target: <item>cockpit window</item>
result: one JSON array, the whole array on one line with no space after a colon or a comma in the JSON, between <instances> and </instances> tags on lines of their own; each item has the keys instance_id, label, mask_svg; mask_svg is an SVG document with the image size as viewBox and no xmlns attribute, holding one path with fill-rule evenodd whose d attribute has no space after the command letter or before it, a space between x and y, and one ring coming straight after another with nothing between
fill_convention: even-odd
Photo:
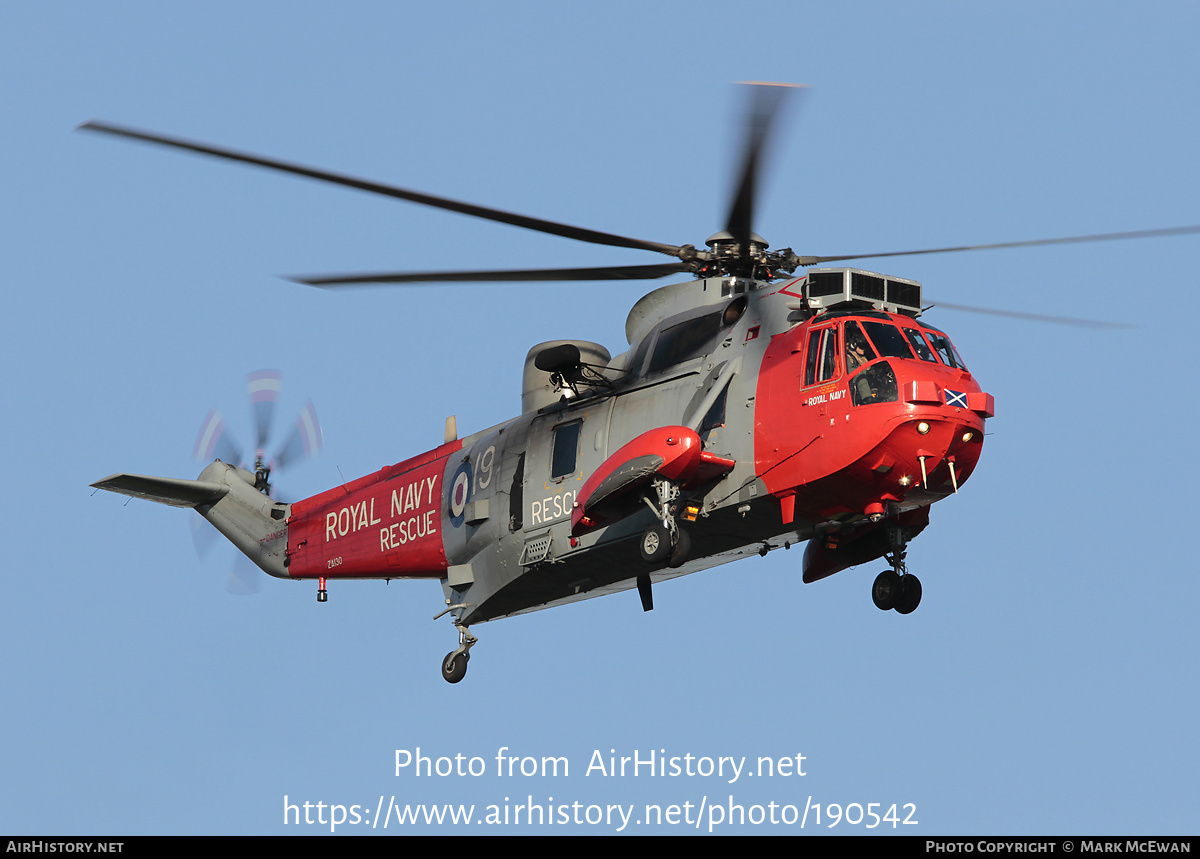
<instances>
[{"instance_id":1,"label":"cockpit window","mask_svg":"<svg viewBox=\"0 0 1200 859\"><path fill-rule=\"evenodd\" d=\"M804 387L831 379L837 374L838 339L836 326L810 331L808 343Z\"/></svg>"},{"instance_id":2,"label":"cockpit window","mask_svg":"<svg viewBox=\"0 0 1200 859\"><path fill-rule=\"evenodd\" d=\"M849 385L852 405L859 406L898 401L898 388L895 375L887 361L880 361L864 369L852 378Z\"/></svg>"},{"instance_id":3,"label":"cockpit window","mask_svg":"<svg viewBox=\"0 0 1200 859\"><path fill-rule=\"evenodd\" d=\"M894 325L871 321L863 321L864 328L881 356L904 358L912 358L913 354L905 338Z\"/></svg>"},{"instance_id":4,"label":"cockpit window","mask_svg":"<svg viewBox=\"0 0 1200 859\"><path fill-rule=\"evenodd\" d=\"M919 330L912 328L902 328L903 331L917 355L921 360L929 362L936 363L937 361Z\"/></svg>"},{"instance_id":5,"label":"cockpit window","mask_svg":"<svg viewBox=\"0 0 1200 859\"><path fill-rule=\"evenodd\" d=\"M864 335L857 322L851 321L846 323L845 330L846 354L846 369L848 374L852 374L859 368L876 357L874 351Z\"/></svg>"},{"instance_id":6,"label":"cockpit window","mask_svg":"<svg viewBox=\"0 0 1200 859\"><path fill-rule=\"evenodd\" d=\"M944 363L948 366L965 370L965 364L948 338L941 332L926 325L926 333L933 348Z\"/></svg>"}]
</instances>

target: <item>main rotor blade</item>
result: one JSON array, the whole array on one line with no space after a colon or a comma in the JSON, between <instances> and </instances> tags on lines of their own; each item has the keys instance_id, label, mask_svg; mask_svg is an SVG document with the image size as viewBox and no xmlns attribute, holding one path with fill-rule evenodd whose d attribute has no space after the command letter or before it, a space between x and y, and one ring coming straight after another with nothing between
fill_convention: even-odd
<instances>
[{"instance_id":1,"label":"main rotor blade","mask_svg":"<svg viewBox=\"0 0 1200 859\"><path fill-rule=\"evenodd\" d=\"M682 247L611 234L435 196L332 172L177 138L96 121L90 121L78 127L82 130L94 131L162 145L276 170L489 220L589 243L652 251L678 257L683 251Z\"/></svg>"},{"instance_id":2,"label":"main rotor blade","mask_svg":"<svg viewBox=\"0 0 1200 859\"><path fill-rule=\"evenodd\" d=\"M1200 233L1200 226L1180 227L1036 240L918 250L833 256L800 256L798 265L804 266L848 260L917 255L979 250L1013 248L1136 239L1195 234Z\"/></svg>"},{"instance_id":3,"label":"main rotor blade","mask_svg":"<svg viewBox=\"0 0 1200 859\"><path fill-rule=\"evenodd\" d=\"M746 120L745 140L739 177L727 221L726 229L738 243L744 256L749 254L750 235L752 231L759 171L769 143L772 127L784 101L799 85L756 82L748 85L753 88Z\"/></svg>"},{"instance_id":4,"label":"main rotor blade","mask_svg":"<svg viewBox=\"0 0 1200 859\"><path fill-rule=\"evenodd\" d=\"M587 268L449 272L352 274L321 276L298 276L287 278L298 283L319 287L376 284L392 284L496 282L575 281L628 280L652 279L691 271L692 267L685 262L644 265L616 266Z\"/></svg>"},{"instance_id":5,"label":"main rotor blade","mask_svg":"<svg viewBox=\"0 0 1200 859\"><path fill-rule=\"evenodd\" d=\"M1027 321L1033 321L1098 330L1107 330L1130 329L1136 327L1129 324L1091 320L1074 317L1065 317L980 307L939 302L934 302L928 309L941 308L955 311L1012 318Z\"/></svg>"}]
</instances>

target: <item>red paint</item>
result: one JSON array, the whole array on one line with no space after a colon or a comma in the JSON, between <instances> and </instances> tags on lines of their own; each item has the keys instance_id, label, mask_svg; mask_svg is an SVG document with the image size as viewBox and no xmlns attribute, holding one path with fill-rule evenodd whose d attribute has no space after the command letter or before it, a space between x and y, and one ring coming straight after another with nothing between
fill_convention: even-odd
<instances>
[{"instance_id":1,"label":"red paint","mask_svg":"<svg viewBox=\"0 0 1200 859\"><path fill-rule=\"evenodd\" d=\"M802 578L805 583L813 582L853 566L864 564L881 557L889 550L889 543L883 523L855 530L852 534L817 537L809 541L804 553ZM928 506L897 515L895 522L909 530L913 538L928 525Z\"/></svg>"},{"instance_id":2,"label":"red paint","mask_svg":"<svg viewBox=\"0 0 1200 859\"><path fill-rule=\"evenodd\" d=\"M295 578L329 577L442 578L448 565L443 540L444 477L447 457L462 447L462 441L456 441L349 483L293 504L288 525L288 573Z\"/></svg>"},{"instance_id":3,"label":"red paint","mask_svg":"<svg viewBox=\"0 0 1200 859\"><path fill-rule=\"evenodd\" d=\"M701 449L701 440L695 431L683 426L666 426L647 431L625 445L606 460L585 482L577 494L572 513L572 535L578 535L608 522L625 508L631 494L647 483L656 475L683 484L695 479L700 472L702 463L709 469L721 469L726 461L732 468L732 461L709 455L706 459ZM619 492L603 499L592 509L587 509L594 493L615 472L635 459L654 457L662 459L655 470L644 473L641 477L622 486Z\"/></svg>"},{"instance_id":4,"label":"red paint","mask_svg":"<svg viewBox=\"0 0 1200 859\"><path fill-rule=\"evenodd\" d=\"M850 317L818 317L771 338L759 374L756 396L755 469L769 492L783 499L795 495L786 505L811 522L821 522L844 513L863 514L889 509L889 502L916 505L910 494L923 487L920 456L924 456L929 488L939 492L951 492L949 462L953 460L959 487L968 479L978 459L983 436L983 419L994 414L994 401L966 370L915 358L886 358L896 377L896 401L852 405L841 329ZM838 329L840 346L836 370L822 383L804 385L809 335L831 327ZM947 391L964 394L966 407L946 405ZM910 318L891 314L891 321L903 328L920 328ZM921 421L930 425L928 434L918 433L917 426ZM973 433L969 441L961 440L964 432Z\"/></svg>"}]
</instances>

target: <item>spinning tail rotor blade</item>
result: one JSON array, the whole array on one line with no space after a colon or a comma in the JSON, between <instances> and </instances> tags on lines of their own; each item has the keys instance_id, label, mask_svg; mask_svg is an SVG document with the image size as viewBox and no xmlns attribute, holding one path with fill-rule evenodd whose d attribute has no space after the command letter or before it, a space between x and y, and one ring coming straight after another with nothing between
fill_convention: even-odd
<instances>
[{"instance_id":1,"label":"spinning tail rotor blade","mask_svg":"<svg viewBox=\"0 0 1200 859\"><path fill-rule=\"evenodd\" d=\"M258 592L261 571L244 555L238 552L233 559L225 587L228 592L240 596L252 595ZM222 542L220 532L198 513L190 518L192 539L198 558L204 562L215 546Z\"/></svg>"},{"instance_id":2,"label":"spinning tail rotor blade","mask_svg":"<svg viewBox=\"0 0 1200 859\"><path fill-rule=\"evenodd\" d=\"M271 471L310 456L320 450L323 444L323 436L313 403L308 402L301 411L293 431L271 464L266 466L266 452L270 446L272 418L282 390L282 374L276 370L258 370L248 375L247 382L255 433L257 462L249 466L243 462L239 446L234 442L219 411L214 408L204 420L193 451L195 458L208 462L215 458L240 467L253 469L269 494L270 490L267 479ZM233 563L226 587L232 594L247 595L258 592L260 572L249 559L239 553ZM192 540L199 558L203 561L219 538L219 531L198 514L191 523Z\"/></svg>"},{"instance_id":3,"label":"spinning tail rotor blade","mask_svg":"<svg viewBox=\"0 0 1200 859\"><path fill-rule=\"evenodd\" d=\"M310 400L301 410L292 431L282 446L269 459L271 419L282 390L282 374L276 370L258 370L248 375L248 386L256 427L257 453L258 460L256 468L266 465L268 472L273 472L313 455L323 447L323 435L314 405Z\"/></svg>"},{"instance_id":4,"label":"spinning tail rotor blade","mask_svg":"<svg viewBox=\"0 0 1200 859\"><path fill-rule=\"evenodd\" d=\"M194 516L190 517L190 528L192 541L198 557L203 561L219 541L219 532L197 512Z\"/></svg>"},{"instance_id":5,"label":"spinning tail rotor blade","mask_svg":"<svg viewBox=\"0 0 1200 859\"><path fill-rule=\"evenodd\" d=\"M281 373L276 370L259 370L248 375L248 388L256 431L256 451L259 458L263 457L270 433L271 419L281 391Z\"/></svg>"},{"instance_id":6,"label":"spinning tail rotor blade","mask_svg":"<svg viewBox=\"0 0 1200 859\"><path fill-rule=\"evenodd\" d=\"M193 458L207 463L217 459L232 465L242 466L242 456L239 445L234 441L219 410L213 408L203 422L193 450ZM195 515L190 518L190 531L192 542L198 558L203 562L220 540L220 533L197 510Z\"/></svg>"},{"instance_id":7,"label":"spinning tail rotor blade","mask_svg":"<svg viewBox=\"0 0 1200 859\"><path fill-rule=\"evenodd\" d=\"M290 436L274 459L275 467L284 468L289 463L310 457L319 451L323 445L323 435L314 405L309 401L302 410Z\"/></svg>"},{"instance_id":8,"label":"spinning tail rotor blade","mask_svg":"<svg viewBox=\"0 0 1200 859\"><path fill-rule=\"evenodd\" d=\"M209 412L202 426L193 450L193 458L207 462L217 459L233 465L241 465L242 457L239 446L228 431L221 413L215 408Z\"/></svg>"},{"instance_id":9,"label":"spinning tail rotor blade","mask_svg":"<svg viewBox=\"0 0 1200 859\"><path fill-rule=\"evenodd\" d=\"M250 596L259 592L262 573L246 556L239 553L234 560L226 585L226 589L229 593L239 596Z\"/></svg>"}]
</instances>

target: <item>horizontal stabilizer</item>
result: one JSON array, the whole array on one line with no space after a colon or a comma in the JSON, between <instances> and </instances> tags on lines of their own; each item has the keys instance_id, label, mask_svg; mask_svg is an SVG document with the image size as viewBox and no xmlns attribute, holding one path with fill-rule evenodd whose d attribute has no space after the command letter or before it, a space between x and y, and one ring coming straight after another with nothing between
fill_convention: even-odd
<instances>
[{"instance_id":1,"label":"horizontal stabilizer","mask_svg":"<svg viewBox=\"0 0 1200 859\"><path fill-rule=\"evenodd\" d=\"M203 504L211 504L221 499L228 491L227 485L203 481L124 474L116 474L92 484L93 487L178 507L196 507Z\"/></svg>"}]
</instances>

